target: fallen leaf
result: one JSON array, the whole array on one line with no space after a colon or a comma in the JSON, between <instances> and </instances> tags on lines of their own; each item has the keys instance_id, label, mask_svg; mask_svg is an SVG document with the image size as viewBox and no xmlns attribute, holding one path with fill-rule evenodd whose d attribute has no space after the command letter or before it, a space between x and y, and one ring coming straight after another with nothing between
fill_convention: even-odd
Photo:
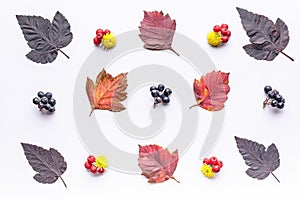
<instances>
[{"instance_id":1,"label":"fallen leaf","mask_svg":"<svg viewBox=\"0 0 300 200\"><path fill-rule=\"evenodd\" d=\"M265 146L256 142L249 140L241 138L239 138L235 136L236 143L240 153L245 161L246 165L250 167L246 172L249 176L253 178L257 178L258 180L262 180L269 176L269 174L271 174L275 177L278 182L280 182L278 178L273 174L273 171L277 169L280 165L279 153L277 148L275 144L271 144L266 150Z\"/></svg>"},{"instance_id":2,"label":"fallen leaf","mask_svg":"<svg viewBox=\"0 0 300 200\"><path fill-rule=\"evenodd\" d=\"M139 155L138 162L139 166L142 170L142 175L143 175L148 178L148 182L151 183L160 183L165 181L169 179L173 179L177 182L180 183L173 176L173 174L177 166L178 160L178 152L177 150L175 151L171 154L167 149L164 149L160 146L156 145L152 145L140 146L139 144Z\"/></svg>"},{"instance_id":3,"label":"fallen leaf","mask_svg":"<svg viewBox=\"0 0 300 200\"><path fill-rule=\"evenodd\" d=\"M67 164L64 160L64 157L56 150L52 148L48 150L45 149L31 144L21 143L22 146L25 154L26 158L33 169L34 171L38 172L34 177L34 178L37 182L47 184L51 184L57 181L59 177L62 181L65 187L67 187L64 181L61 176L66 170L67 168Z\"/></svg>"},{"instance_id":4,"label":"fallen leaf","mask_svg":"<svg viewBox=\"0 0 300 200\"><path fill-rule=\"evenodd\" d=\"M69 44L72 40L73 36L70 30L70 25L65 17L59 12L57 12L54 17L52 23L47 19L40 16L34 16L16 15L18 22L23 33L24 37L28 43L28 45L32 50L25 56L29 59L37 63L45 64L53 62L57 56L59 51L69 58L61 49Z\"/></svg>"},{"instance_id":5,"label":"fallen leaf","mask_svg":"<svg viewBox=\"0 0 300 200\"><path fill-rule=\"evenodd\" d=\"M97 77L95 84L88 76L87 79L86 86L86 90L92 109L90 116L95 109L108 110L115 112L120 112L126 108L119 102L124 100L127 96L127 92L124 91L127 87L127 73L122 73L113 78L108 72L107 74L104 68Z\"/></svg>"},{"instance_id":6,"label":"fallen leaf","mask_svg":"<svg viewBox=\"0 0 300 200\"><path fill-rule=\"evenodd\" d=\"M193 89L194 87L194 93L196 101L196 104L190 107L191 108L195 106L199 106L209 111L217 111L223 109L225 101L228 99L227 94L229 93L230 89L229 84L228 86L229 80L229 73L225 73L220 71L213 71L209 73L208 73L204 76L201 77L200 80L194 80Z\"/></svg>"},{"instance_id":7,"label":"fallen leaf","mask_svg":"<svg viewBox=\"0 0 300 200\"><path fill-rule=\"evenodd\" d=\"M270 61L274 60L276 56L280 53L284 54L286 56L293 61L295 60L283 52L289 42L289 33L287 25L279 18L277 20L275 24L269 19L266 16L262 15L255 14L246 10L237 7L241 20L243 27L250 39L251 44L246 45L243 47L247 54L254 58L258 60L265 60Z\"/></svg>"},{"instance_id":8,"label":"fallen leaf","mask_svg":"<svg viewBox=\"0 0 300 200\"><path fill-rule=\"evenodd\" d=\"M139 29L141 33L139 36L144 43L145 43L144 48L151 50L170 50L174 52L175 54L179 56L179 54L171 47L176 27L176 21L171 19L169 15L169 14L164 15L162 11L161 12L155 11L150 12L144 11L144 18Z\"/></svg>"}]
</instances>

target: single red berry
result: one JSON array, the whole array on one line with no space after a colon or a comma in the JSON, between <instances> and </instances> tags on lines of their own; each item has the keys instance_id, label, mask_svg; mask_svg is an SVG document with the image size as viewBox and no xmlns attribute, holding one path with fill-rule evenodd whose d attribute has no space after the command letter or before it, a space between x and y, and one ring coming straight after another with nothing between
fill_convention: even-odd
<instances>
[{"instance_id":1,"label":"single red berry","mask_svg":"<svg viewBox=\"0 0 300 200\"><path fill-rule=\"evenodd\" d=\"M96 31L96 35L100 33L103 34L104 33L102 29L97 29Z\"/></svg>"},{"instance_id":2,"label":"single red berry","mask_svg":"<svg viewBox=\"0 0 300 200\"><path fill-rule=\"evenodd\" d=\"M218 160L217 157L213 156L210 158L210 164L213 165L217 165L218 164Z\"/></svg>"},{"instance_id":3,"label":"single red berry","mask_svg":"<svg viewBox=\"0 0 300 200\"><path fill-rule=\"evenodd\" d=\"M103 168L99 168L97 169L98 173L102 173L100 174L104 173L105 169Z\"/></svg>"},{"instance_id":4,"label":"single red berry","mask_svg":"<svg viewBox=\"0 0 300 200\"><path fill-rule=\"evenodd\" d=\"M96 36L99 42L100 41L101 43L103 36L103 34L102 33L98 33Z\"/></svg>"},{"instance_id":5,"label":"single red berry","mask_svg":"<svg viewBox=\"0 0 300 200\"><path fill-rule=\"evenodd\" d=\"M218 25L215 25L213 28L214 33L215 32L219 32L221 29L222 28Z\"/></svg>"},{"instance_id":6,"label":"single red berry","mask_svg":"<svg viewBox=\"0 0 300 200\"><path fill-rule=\"evenodd\" d=\"M212 171L216 173L220 171L220 166L218 165L214 165L212 169Z\"/></svg>"},{"instance_id":7,"label":"single red berry","mask_svg":"<svg viewBox=\"0 0 300 200\"><path fill-rule=\"evenodd\" d=\"M225 28L228 29L228 25L227 24L223 24L222 23L221 28Z\"/></svg>"},{"instance_id":8,"label":"single red berry","mask_svg":"<svg viewBox=\"0 0 300 200\"><path fill-rule=\"evenodd\" d=\"M203 160L203 164L205 164L209 165L210 163L210 159L206 158Z\"/></svg>"},{"instance_id":9,"label":"single red berry","mask_svg":"<svg viewBox=\"0 0 300 200\"><path fill-rule=\"evenodd\" d=\"M112 32L108 29L105 29L103 33L105 34L103 35L109 34Z\"/></svg>"},{"instance_id":10,"label":"single red berry","mask_svg":"<svg viewBox=\"0 0 300 200\"><path fill-rule=\"evenodd\" d=\"M90 169L90 172L94 174L95 173L97 172L97 167L94 165L92 165Z\"/></svg>"},{"instance_id":11,"label":"single red berry","mask_svg":"<svg viewBox=\"0 0 300 200\"><path fill-rule=\"evenodd\" d=\"M218 162L219 167L222 168L223 167L223 163L220 159Z\"/></svg>"},{"instance_id":12,"label":"single red berry","mask_svg":"<svg viewBox=\"0 0 300 200\"><path fill-rule=\"evenodd\" d=\"M90 164L94 163L96 159L93 155L89 155L87 159L87 160Z\"/></svg>"},{"instance_id":13,"label":"single red berry","mask_svg":"<svg viewBox=\"0 0 300 200\"><path fill-rule=\"evenodd\" d=\"M221 28L221 30L220 30L222 35L227 35L227 33L228 29L226 28Z\"/></svg>"},{"instance_id":14,"label":"single red berry","mask_svg":"<svg viewBox=\"0 0 300 200\"><path fill-rule=\"evenodd\" d=\"M86 163L84 165L86 169L90 169L91 167L93 165L88 162L84 162Z\"/></svg>"},{"instance_id":15,"label":"single red berry","mask_svg":"<svg viewBox=\"0 0 300 200\"><path fill-rule=\"evenodd\" d=\"M102 41L99 41L97 37L98 36L94 37L93 41L96 46L99 46L101 42Z\"/></svg>"},{"instance_id":16,"label":"single red berry","mask_svg":"<svg viewBox=\"0 0 300 200\"><path fill-rule=\"evenodd\" d=\"M227 43L229 39L229 37L225 35L226 36L222 36L221 40L223 43Z\"/></svg>"},{"instance_id":17,"label":"single red berry","mask_svg":"<svg viewBox=\"0 0 300 200\"><path fill-rule=\"evenodd\" d=\"M226 36L230 37L231 35L231 31L227 30Z\"/></svg>"}]
</instances>

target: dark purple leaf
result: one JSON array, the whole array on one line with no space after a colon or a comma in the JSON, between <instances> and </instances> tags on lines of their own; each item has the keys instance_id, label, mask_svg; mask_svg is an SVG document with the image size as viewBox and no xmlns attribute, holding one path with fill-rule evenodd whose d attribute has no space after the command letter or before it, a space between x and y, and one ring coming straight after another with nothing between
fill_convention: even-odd
<instances>
[{"instance_id":1,"label":"dark purple leaf","mask_svg":"<svg viewBox=\"0 0 300 200\"><path fill-rule=\"evenodd\" d=\"M63 156L56 150L52 148L48 150L44 149L44 148L29 144L21 143L22 146L26 157L29 163L33 169L34 171L38 172L34 177L35 180L40 183L49 184L56 182L58 178L60 178L65 186L66 187L67 187L64 181L61 176L66 170L67 168L67 164L64 160Z\"/></svg>"},{"instance_id":2,"label":"dark purple leaf","mask_svg":"<svg viewBox=\"0 0 300 200\"><path fill-rule=\"evenodd\" d=\"M243 47L247 54L254 58L258 60L265 60L270 61L274 60L276 56L280 53L282 53L293 61L295 60L283 52L288 44L289 40L289 34L287 25L280 19L278 18L275 24L269 19L266 16L262 15L255 14L246 10L237 7L241 20L244 29L249 37L252 44L246 45Z\"/></svg>"},{"instance_id":3,"label":"dark purple leaf","mask_svg":"<svg viewBox=\"0 0 300 200\"><path fill-rule=\"evenodd\" d=\"M73 36L70 30L70 25L65 17L59 12L57 12L54 17L52 24L49 20L39 16L30 16L18 15L16 16L19 24L22 30L24 37L28 43L28 45L32 50L25 56L29 59L35 62L44 64L53 62L56 58L59 51L69 58L61 49L62 48L67 46L72 40Z\"/></svg>"},{"instance_id":4,"label":"dark purple leaf","mask_svg":"<svg viewBox=\"0 0 300 200\"><path fill-rule=\"evenodd\" d=\"M246 165L247 165L251 168L248 168L246 172L249 176L253 178L257 178L259 180L265 179L267 177L271 174L275 177L278 182L280 182L277 177L273 174L273 171L277 169L279 167L280 163L279 154L278 150L275 145L276 144L271 144L266 150L264 145L258 143L253 141L241 138L239 138L235 136L236 143L240 153L245 161Z\"/></svg>"}]
</instances>

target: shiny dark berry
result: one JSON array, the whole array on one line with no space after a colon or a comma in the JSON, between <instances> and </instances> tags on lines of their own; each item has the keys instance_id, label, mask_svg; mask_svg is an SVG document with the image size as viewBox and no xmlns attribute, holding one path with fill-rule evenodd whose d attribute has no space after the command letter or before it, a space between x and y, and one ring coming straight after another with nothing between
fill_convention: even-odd
<instances>
[{"instance_id":1,"label":"shiny dark berry","mask_svg":"<svg viewBox=\"0 0 300 200\"><path fill-rule=\"evenodd\" d=\"M49 100L48 99L48 103L52 106L56 105L56 100L52 98Z\"/></svg>"},{"instance_id":2,"label":"shiny dark berry","mask_svg":"<svg viewBox=\"0 0 300 200\"><path fill-rule=\"evenodd\" d=\"M38 95L38 97L42 98L44 96L44 92L40 91L39 91L37 95Z\"/></svg>"},{"instance_id":3,"label":"shiny dark berry","mask_svg":"<svg viewBox=\"0 0 300 200\"><path fill-rule=\"evenodd\" d=\"M268 85L264 87L264 91L267 95L271 90L272 92L272 87Z\"/></svg>"},{"instance_id":4,"label":"shiny dark berry","mask_svg":"<svg viewBox=\"0 0 300 200\"><path fill-rule=\"evenodd\" d=\"M48 92L44 95L48 98L49 101L51 99L53 95L51 94L53 93Z\"/></svg>"},{"instance_id":5,"label":"shiny dark berry","mask_svg":"<svg viewBox=\"0 0 300 200\"><path fill-rule=\"evenodd\" d=\"M51 104L45 104L44 107L45 110L49 110L51 106L49 105Z\"/></svg>"},{"instance_id":6,"label":"shiny dark berry","mask_svg":"<svg viewBox=\"0 0 300 200\"><path fill-rule=\"evenodd\" d=\"M283 97L281 100L282 103L285 103L285 99Z\"/></svg>"},{"instance_id":7,"label":"shiny dark berry","mask_svg":"<svg viewBox=\"0 0 300 200\"><path fill-rule=\"evenodd\" d=\"M44 96L44 97L41 98L41 103L46 104L48 103L48 98Z\"/></svg>"},{"instance_id":8,"label":"shiny dark berry","mask_svg":"<svg viewBox=\"0 0 300 200\"><path fill-rule=\"evenodd\" d=\"M41 111L44 107L44 104L40 103L39 102L38 107Z\"/></svg>"},{"instance_id":9,"label":"shiny dark berry","mask_svg":"<svg viewBox=\"0 0 300 200\"><path fill-rule=\"evenodd\" d=\"M158 87L157 87L160 92L162 92L164 90L165 86L163 84L159 84Z\"/></svg>"},{"instance_id":10,"label":"shiny dark berry","mask_svg":"<svg viewBox=\"0 0 300 200\"><path fill-rule=\"evenodd\" d=\"M150 91L157 90L157 87L153 86L151 86L150 89Z\"/></svg>"},{"instance_id":11,"label":"shiny dark berry","mask_svg":"<svg viewBox=\"0 0 300 200\"><path fill-rule=\"evenodd\" d=\"M278 110L279 109L283 109L284 107L284 103L283 102L279 102L277 105Z\"/></svg>"},{"instance_id":12,"label":"shiny dark berry","mask_svg":"<svg viewBox=\"0 0 300 200\"><path fill-rule=\"evenodd\" d=\"M275 101L276 100L279 102L283 101L282 100L282 96L279 94L278 93L275 97Z\"/></svg>"},{"instance_id":13,"label":"shiny dark berry","mask_svg":"<svg viewBox=\"0 0 300 200\"><path fill-rule=\"evenodd\" d=\"M55 107L51 107L48 109L50 110L48 111L52 113L55 112Z\"/></svg>"},{"instance_id":14,"label":"shiny dark berry","mask_svg":"<svg viewBox=\"0 0 300 200\"><path fill-rule=\"evenodd\" d=\"M168 88L167 87L164 91L164 95L167 96L171 95L172 94L172 90Z\"/></svg>"},{"instance_id":15,"label":"shiny dark berry","mask_svg":"<svg viewBox=\"0 0 300 200\"><path fill-rule=\"evenodd\" d=\"M153 90L152 92L151 90L151 96L154 97L154 98L159 96L159 92L157 90Z\"/></svg>"},{"instance_id":16,"label":"shiny dark berry","mask_svg":"<svg viewBox=\"0 0 300 200\"><path fill-rule=\"evenodd\" d=\"M272 100L271 102L271 106L274 107L276 107L278 103L276 100Z\"/></svg>"},{"instance_id":17,"label":"shiny dark berry","mask_svg":"<svg viewBox=\"0 0 300 200\"><path fill-rule=\"evenodd\" d=\"M162 98L162 102L165 104L168 104L170 101L169 97L166 96Z\"/></svg>"},{"instance_id":18,"label":"shiny dark berry","mask_svg":"<svg viewBox=\"0 0 300 200\"><path fill-rule=\"evenodd\" d=\"M275 98L276 95L280 93L276 90L273 90L269 92L268 93L269 98Z\"/></svg>"},{"instance_id":19,"label":"shiny dark berry","mask_svg":"<svg viewBox=\"0 0 300 200\"><path fill-rule=\"evenodd\" d=\"M36 105L40 103L40 99L36 97L33 99L33 103L36 104Z\"/></svg>"}]
</instances>

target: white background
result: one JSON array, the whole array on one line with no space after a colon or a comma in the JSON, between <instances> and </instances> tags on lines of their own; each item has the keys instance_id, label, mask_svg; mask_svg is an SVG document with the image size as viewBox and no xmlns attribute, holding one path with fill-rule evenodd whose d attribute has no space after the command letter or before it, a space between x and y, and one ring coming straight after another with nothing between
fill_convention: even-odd
<instances>
[{"instance_id":1,"label":"white background","mask_svg":"<svg viewBox=\"0 0 300 200\"><path fill-rule=\"evenodd\" d=\"M300 160L298 154L300 142L297 116L300 112L298 95L299 57L299 16L296 1L290 0L262 1L258 0L244 1L203 1L130 1L81 1L43 0L25 0L21 1L11 0L1 4L0 10L1 28L0 39L1 49L0 84L2 96L0 100L1 109L0 116L0 144L1 160L0 183L0 198L13 199L19 197L25 199L71 198L75 197L105 199L130 198L134 199L171 198L181 198L194 197L191 199L218 198L231 198L235 199L246 198L276 197L299 196L299 171ZM143 17L143 11L162 10L177 21L177 31L188 36L199 44L209 55L219 69L230 73L230 82L231 90L226 106L226 119L221 138L210 156L215 155L225 162L225 166L215 179L211 180L205 178L200 172L201 162L198 157L203 137L197 137L192 147L180 161L174 175L182 183L178 184L171 180L161 184L150 185L143 176L124 174L109 170L103 177L94 177L85 171L83 164L89 153L82 145L74 124L72 107L74 83L82 64L95 47L92 42L95 30L100 27L108 28L117 34L137 28ZM64 50L72 58L67 60L61 53L52 64L41 65L31 62L24 56L29 50L15 17L16 14L31 15L40 15L51 20L57 10L64 14L71 25L74 39ZM281 54L272 62L254 60L245 53L242 46L248 43L248 38L241 25L236 6L258 13L264 14L274 21L279 17L288 25L290 32L290 43L284 51L296 59L294 63ZM281 166L274 172L281 181L280 185L271 175L263 181L254 180L245 174L247 167L237 149L234 138L235 135L257 141L267 146L274 142L280 151ZM40 184L33 180L34 172L25 159L20 142L36 144L45 148L53 147L60 151L68 163L68 170L62 175L68 186L66 190L60 181L50 185ZM282 112L275 112L268 108L264 110L260 107L264 99L263 86L270 83L286 97L286 106ZM51 91L57 100L57 111L53 116L41 115L33 105L31 101L38 90ZM228 22L232 35L228 44L221 48L211 48L206 41L206 35L214 25Z\"/></svg>"}]
</instances>

